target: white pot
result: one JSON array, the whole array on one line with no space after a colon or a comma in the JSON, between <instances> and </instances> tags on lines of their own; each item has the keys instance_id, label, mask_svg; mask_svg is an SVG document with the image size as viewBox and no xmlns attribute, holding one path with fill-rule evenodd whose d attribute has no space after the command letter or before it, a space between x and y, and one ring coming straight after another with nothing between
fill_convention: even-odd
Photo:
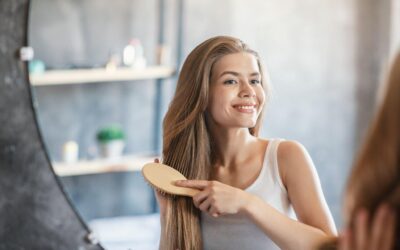
<instances>
[{"instance_id":1,"label":"white pot","mask_svg":"<svg viewBox=\"0 0 400 250\"><path fill-rule=\"evenodd\" d=\"M99 143L100 149L100 153L102 157L109 158L117 158L121 156L122 155L125 144L123 140L113 140L106 143Z\"/></svg>"}]
</instances>

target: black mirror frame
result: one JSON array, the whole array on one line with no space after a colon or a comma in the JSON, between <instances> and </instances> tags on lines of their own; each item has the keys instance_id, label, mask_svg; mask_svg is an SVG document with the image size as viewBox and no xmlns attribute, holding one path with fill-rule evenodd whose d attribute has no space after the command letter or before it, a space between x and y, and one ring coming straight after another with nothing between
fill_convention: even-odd
<instances>
[{"instance_id":1,"label":"black mirror frame","mask_svg":"<svg viewBox=\"0 0 400 250\"><path fill-rule=\"evenodd\" d=\"M0 135L0 249L64 249L68 250L75 249L103 249L77 212L67 196L53 170L40 133L36 117L29 81L27 63L29 59L29 48L27 52L22 49L27 47L27 38L29 7L29 0L1 0L0 5L0 121L1 126Z\"/></svg>"}]
</instances>

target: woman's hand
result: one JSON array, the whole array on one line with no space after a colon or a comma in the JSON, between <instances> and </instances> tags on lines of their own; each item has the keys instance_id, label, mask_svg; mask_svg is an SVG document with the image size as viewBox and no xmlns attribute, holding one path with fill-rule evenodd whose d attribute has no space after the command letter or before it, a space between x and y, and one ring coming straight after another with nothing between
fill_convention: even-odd
<instances>
[{"instance_id":1,"label":"woman's hand","mask_svg":"<svg viewBox=\"0 0 400 250\"><path fill-rule=\"evenodd\" d=\"M217 181L195 180L184 180L180 181L176 181L174 185L178 186L198 189L202 190L192 198L195 206L202 211L207 213L215 217L226 214L235 214L243 211L248 203L251 197L251 195L242 190L222 183Z\"/></svg>"},{"instance_id":2,"label":"woman's hand","mask_svg":"<svg viewBox=\"0 0 400 250\"><path fill-rule=\"evenodd\" d=\"M381 205L372 219L371 224L369 221L370 219L367 211L363 209L356 213L353 230L346 229L339 238L339 250L390 250L394 248L396 221L396 213L386 205Z\"/></svg>"}]
</instances>

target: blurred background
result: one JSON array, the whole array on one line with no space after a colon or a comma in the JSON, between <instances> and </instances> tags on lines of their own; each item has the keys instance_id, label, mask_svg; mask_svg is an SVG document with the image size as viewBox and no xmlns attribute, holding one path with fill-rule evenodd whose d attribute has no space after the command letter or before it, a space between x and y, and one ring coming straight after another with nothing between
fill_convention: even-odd
<instances>
[{"instance_id":1,"label":"blurred background","mask_svg":"<svg viewBox=\"0 0 400 250\"><path fill-rule=\"evenodd\" d=\"M400 34L400 0L301 0L254 0L250 1L238 0L113 0L31 0L29 23L29 43L34 49L34 60L30 62L30 75L34 100L42 134L55 170L74 205L108 249L156 249L159 231L157 207L152 191L140 175L140 166L161 154L161 122L173 94L179 68L184 59L193 48L207 38L217 35L230 35L242 39L260 54L268 69L273 88L273 96L267 111L262 132L263 137L297 140L305 145L314 161L319 175L324 193L337 225L341 227L341 205L342 193L348 172L378 101L386 67L397 50Z\"/></svg>"}]
</instances>

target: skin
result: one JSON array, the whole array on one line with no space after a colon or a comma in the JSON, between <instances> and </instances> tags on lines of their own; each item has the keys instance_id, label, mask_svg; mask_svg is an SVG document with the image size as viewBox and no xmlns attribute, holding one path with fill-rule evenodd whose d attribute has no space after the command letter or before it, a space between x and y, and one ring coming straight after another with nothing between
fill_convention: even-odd
<instances>
[{"instance_id":1,"label":"skin","mask_svg":"<svg viewBox=\"0 0 400 250\"><path fill-rule=\"evenodd\" d=\"M243 214L254 223L282 249L311 249L319 243L324 237L336 235L336 231L333 221L323 196L318 177L312 161L304 147L299 143L292 141L285 141L280 144L278 151L278 159L279 171L283 184L287 189L289 198L297 215L298 221L289 218L256 196L243 191L255 181L261 170L265 151L269 141L252 136L247 128L254 127L265 102L265 95L260 80L260 74L256 58L248 53L236 53L225 56L215 63L211 75L210 96L208 112L210 119L210 132L217 146L218 160L212 171L212 180L192 180L176 182L177 186L196 188L202 190L193 199L194 205L202 211L216 217L228 214ZM158 195L162 215L162 197ZM246 108L242 106L252 106Z\"/></svg>"},{"instance_id":2,"label":"skin","mask_svg":"<svg viewBox=\"0 0 400 250\"><path fill-rule=\"evenodd\" d=\"M386 204L381 204L374 215L370 215L366 209L362 208L356 212L352 227L349 226L351 220L350 215L350 211L352 211L354 206L354 201L352 198L351 190L346 195L344 206L344 215L347 226L342 231L339 238L339 245L338 250L392 250L394 246L396 223L397 220L395 211Z\"/></svg>"}]
</instances>

